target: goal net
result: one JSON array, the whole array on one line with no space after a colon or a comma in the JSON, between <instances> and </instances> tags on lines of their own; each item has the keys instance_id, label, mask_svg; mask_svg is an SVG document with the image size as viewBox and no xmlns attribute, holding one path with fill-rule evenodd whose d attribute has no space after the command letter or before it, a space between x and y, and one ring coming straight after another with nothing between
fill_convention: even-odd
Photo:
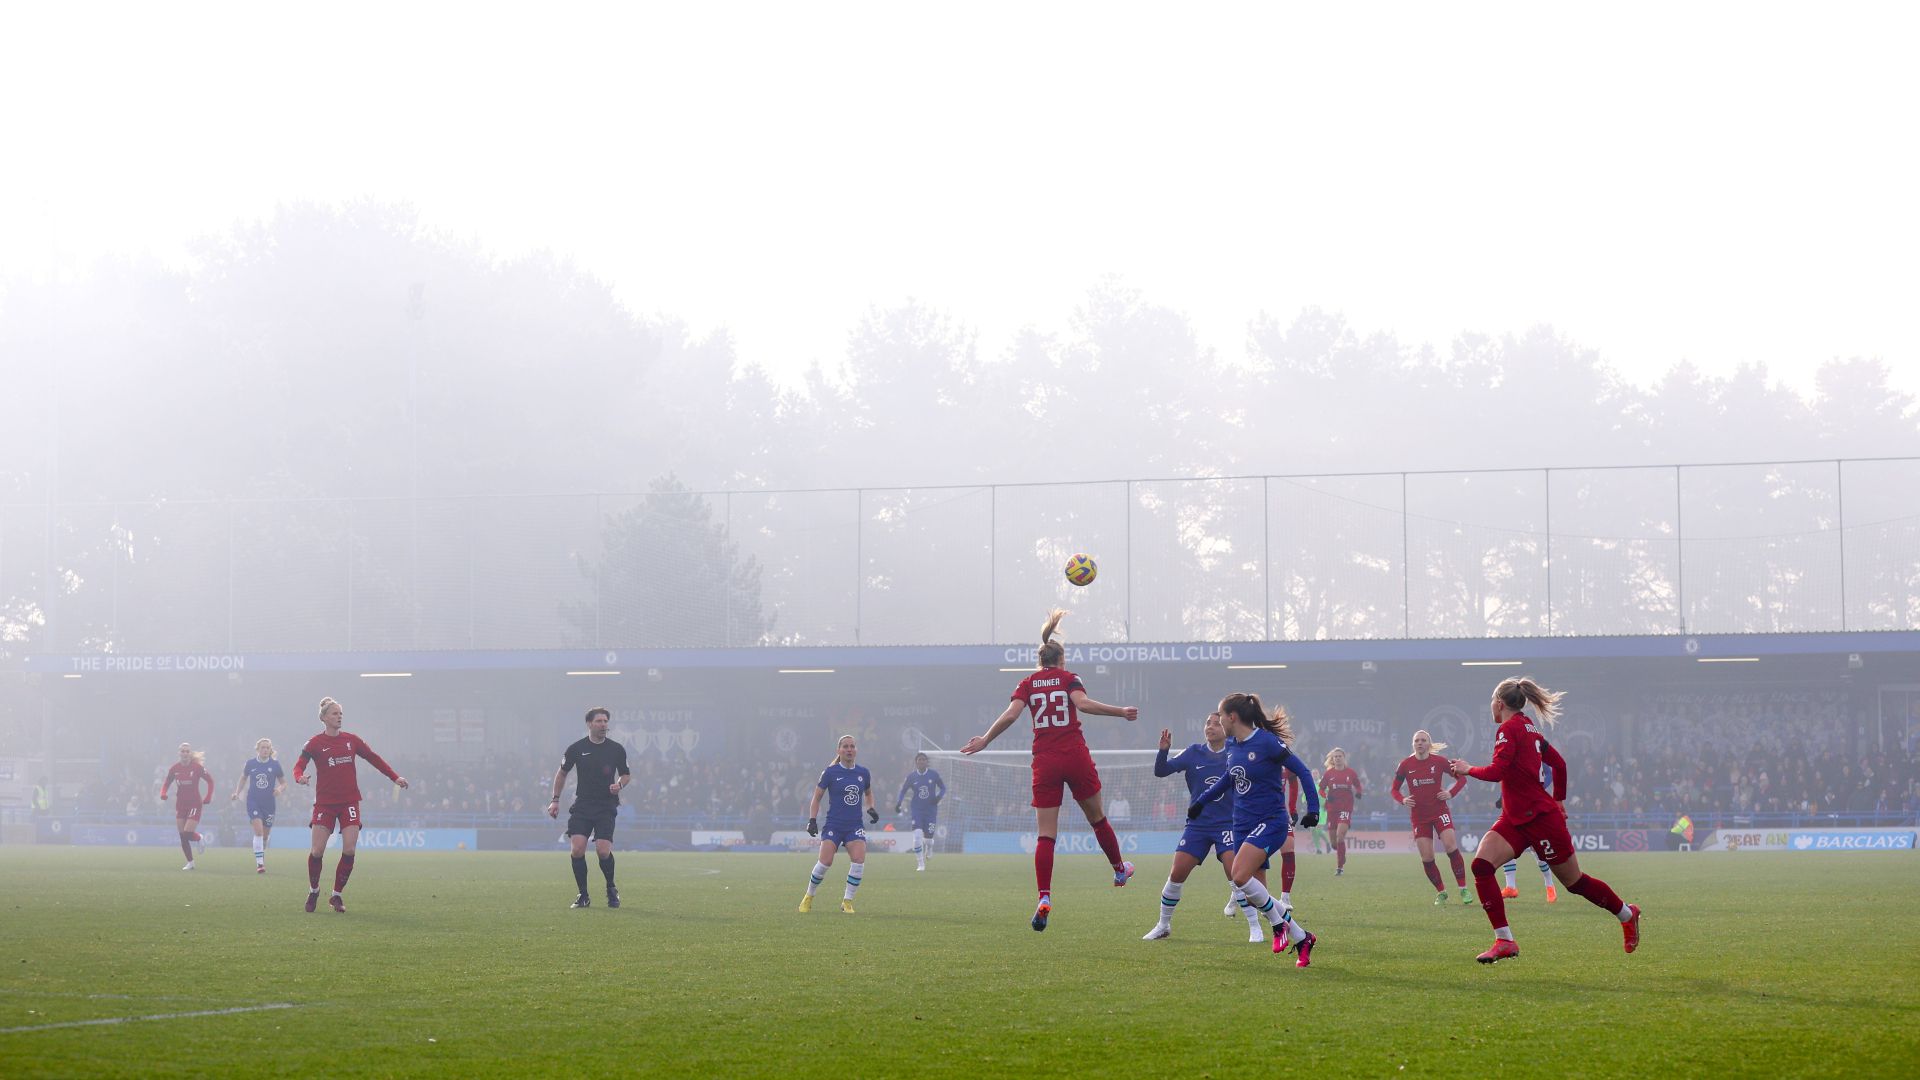
<instances>
[{"instance_id":1,"label":"goal net","mask_svg":"<svg viewBox=\"0 0 1920 1080\"><path fill-rule=\"evenodd\" d=\"M938 813L949 850L996 853L1031 852L1036 834L1036 819L1032 801L1031 751L1025 750L984 751L973 755L928 748L931 766L942 774L948 790ZM1184 826L1188 792L1181 776L1155 777L1152 770L1156 750L1092 750L1101 785L1100 795L1105 813L1122 840L1124 852L1172 847L1172 840L1143 844L1142 833L1178 833ZM1085 817L1069 790L1063 800L1056 849L1059 854L1100 853Z\"/></svg>"}]
</instances>

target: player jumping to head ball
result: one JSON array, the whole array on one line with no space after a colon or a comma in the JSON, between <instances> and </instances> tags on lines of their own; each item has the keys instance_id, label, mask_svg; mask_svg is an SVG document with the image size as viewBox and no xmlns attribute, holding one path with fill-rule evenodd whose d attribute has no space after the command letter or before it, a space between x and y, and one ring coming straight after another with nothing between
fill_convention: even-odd
<instances>
[{"instance_id":1,"label":"player jumping to head ball","mask_svg":"<svg viewBox=\"0 0 1920 1080\"><path fill-rule=\"evenodd\" d=\"M1123 860L1119 842L1105 814L1100 797L1101 781L1081 730L1080 713L1121 717L1131 723L1138 718L1138 708L1107 705L1089 698L1080 677L1064 669L1065 646L1053 636L1066 612L1055 608L1044 623L1038 653L1039 669L1019 682L1008 705L985 733L971 738L962 749L963 754L979 753L1010 727L1023 710L1030 711L1033 725L1032 804L1038 813L1034 868L1040 898L1030 924L1035 931L1045 931L1051 914L1051 879L1063 791L1070 787L1113 871L1113 885L1123 887L1134 873L1133 863Z\"/></svg>"}]
</instances>

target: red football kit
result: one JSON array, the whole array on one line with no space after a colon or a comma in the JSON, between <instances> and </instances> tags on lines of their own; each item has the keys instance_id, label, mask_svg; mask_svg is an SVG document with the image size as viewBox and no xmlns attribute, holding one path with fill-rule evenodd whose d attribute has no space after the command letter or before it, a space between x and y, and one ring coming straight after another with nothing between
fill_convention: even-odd
<instances>
[{"instance_id":1,"label":"red football kit","mask_svg":"<svg viewBox=\"0 0 1920 1080\"><path fill-rule=\"evenodd\" d=\"M1466 784L1466 778L1451 778L1446 770L1450 760L1437 752L1431 752L1424 762L1414 755L1408 755L1397 767L1391 790L1393 800L1409 807L1414 838L1437 837L1441 832L1455 828L1448 803L1439 798L1439 793L1449 780L1453 780L1448 796L1457 796ZM1404 797L1401 790L1404 781L1409 791Z\"/></svg>"},{"instance_id":2,"label":"red football kit","mask_svg":"<svg viewBox=\"0 0 1920 1080\"><path fill-rule=\"evenodd\" d=\"M390 780L398 781L399 775L360 738L343 730L336 735L317 734L303 748L293 771L296 782L303 777L309 761L314 764L316 773L314 810L311 824L332 829L363 825L358 808L361 796L357 783L355 758L364 758Z\"/></svg>"},{"instance_id":3,"label":"red football kit","mask_svg":"<svg viewBox=\"0 0 1920 1080\"><path fill-rule=\"evenodd\" d=\"M1364 795L1359 775L1356 770L1348 767L1326 770L1321 779L1321 792L1326 802L1327 820L1329 824L1349 824L1356 800Z\"/></svg>"},{"instance_id":4,"label":"red football kit","mask_svg":"<svg viewBox=\"0 0 1920 1080\"><path fill-rule=\"evenodd\" d=\"M1022 679L1010 698L1027 706L1033 724L1032 805L1037 808L1060 807L1064 789L1070 787L1076 800L1088 799L1101 790L1101 784L1083 734L1072 695L1085 689L1079 676L1060 668L1044 668Z\"/></svg>"},{"instance_id":5,"label":"red football kit","mask_svg":"<svg viewBox=\"0 0 1920 1080\"><path fill-rule=\"evenodd\" d=\"M1554 866L1575 854L1561 805L1566 793L1566 763L1559 753L1547 742L1535 719L1516 712L1499 726L1491 763L1468 770L1469 777L1501 783L1502 811L1492 830L1507 840L1516 853L1531 845L1542 862ZM1554 791L1550 796L1539 778L1542 761L1552 768Z\"/></svg>"},{"instance_id":6,"label":"red football kit","mask_svg":"<svg viewBox=\"0 0 1920 1080\"><path fill-rule=\"evenodd\" d=\"M177 784L176 799L176 819L183 820L198 817L203 806L212 799L214 792L214 782L202 764L195 762L188 764L176 763L170 767L163 782L160 796L165 799L169 786ZM203 781L205 785L204 795L200 786Z\"/></svg>"}]
</instances>

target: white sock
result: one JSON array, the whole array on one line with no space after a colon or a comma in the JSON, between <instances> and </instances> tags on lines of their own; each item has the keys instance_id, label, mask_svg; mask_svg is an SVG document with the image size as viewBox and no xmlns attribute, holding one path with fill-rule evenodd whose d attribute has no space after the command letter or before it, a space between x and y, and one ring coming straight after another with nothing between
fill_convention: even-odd
<instances>
[{"instance_id":1,"label":"white sock","mask_svg":"<svg viewBox=\"0 0 1920 1080\"><path fill-rule=\"evenodd\" d=\"M1623 925L1630 922L1632 918L1632 906L1623 901L1621 910L1615 915Z\"/></svg>"},{"instance_id":2,"label":"white sock","mask_svg":"<svg viewBox=\"0 0 1920 1080\"><path fill-rule=\"evenodd\" d=\"M1550 886L1554 883L1551 869L1545 864L1540 864L1539 867L1543 880L1543 884Z\"/></svg>"},{"instance_id":3,"label":"white sock","mask_svg":"<svg viewBox=\"0 0 1920 1080\"><path fill-rule=\"evenodd\" d=\"M1246 896L1246 903L1253 909L1268 917L1269 921L1277 925L1284 921L1286 909L1279 905L1267 888L1256 878L1251 878L1241 887Z\"/></svg>"},{"instance_id":4,"label":"white sock","mask_svg":"<svg viewBox=\"0 0 1920 1080\"><path fill-rule=\"evenodd\" d=\"M1505 880L1505 884L1507 888L1516 888L1517 862L1509 861L1503 868Z\"/></svg>"},{"instance_id":5,"label":"white sock","mask_svg":"<svg viewBox=\"0 0 1920 1080\"><path fill-rule=\"evenodd\" d=\"M852 862L849 866L843 900L849 901L853 899L862 879L864 868L864 862Z\"/></svg>"},{"instance_id":6,"label":"white sock","mask_svg":"<svg viewBox=\"0 0 1920 1080\"><path fill-rule=\"evenodd\" d=\"M264 862L264 839L260 837L256 836L253 841L253 850L254 856L257 862Z\"/></svg>"},{"instance_id":7,"label":"white sock","mask_svg":"<svg viewBox=\"0 0 1920 1080\"><path fill-rule=\"evenodd\" d=\"M1170 926L1171 921L1174 910L1180 900L1183 889L1183 883L1175 882L1170 877L1163 887L1161 897L1160 924L1164 926Z\"/></svg>"},{"instance_id":8,"label":"white sock","mask_svg":"<svg viewBox=\"0 0 1920 1080\"><path fill-rule=\"evenodd\" d=\"M1290 893L1283 891L1279 896L1279 900L1282 905L1290 907Z\"/></svg>"},{"instance_id":9,"label":"white sock","mask_svg":"<svg viewBox=\"0 0 1920 1080\"><path fill-rule=\"evenodd\" d=\"M828 869L824 863L816 862L810 873L810 880L805 895L814 896Z\"/></svg>"},{"instance_id":10,"label":"white sock","mask_svg":"<svg viewBox=\"0 0 1920 1080\"><path fill-rule=\"evenodd\" d=\"M1286 923L1287 933L1291 942L1297 944L1305 940L1307 933L1297 922L1289 918Z\"/></svg>"},{"instance_id":11,"label":"white sock","mask_svg":"<svg viewBox=\"0 0 1920 1080\"><path fill-rule=\"evenodd\" d=\"M919 865L924 866L926 862L931 838L927 833L921 830L916 830L916 843L915 850L918 857Z\"/></svg>"},{"instance_id":12,"label":"white sock","mask_svg":"<svg viewBox=\"0 0 1920 1080\"><path fill-rule=\"evenodd\" d=\"M1496 939L1510 941L1514 940L1513 934L1509 926L1503 926L1495 929Z\"/></svg>"}]
</instances>

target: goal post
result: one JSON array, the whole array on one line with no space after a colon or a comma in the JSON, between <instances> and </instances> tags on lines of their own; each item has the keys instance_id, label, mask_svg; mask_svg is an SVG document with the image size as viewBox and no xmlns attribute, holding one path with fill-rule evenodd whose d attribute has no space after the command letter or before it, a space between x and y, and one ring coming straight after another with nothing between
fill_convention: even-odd
<instances>
[{"instance_id":1,"label":"goal post","mask_svg":"<svg viewBox=\"0 0 1920 1080\"><path fill-rule=\"evenodd\" d=\"M1036 817L1032 802L1031 750L987 750L968 756L957 751L928 748L925 752L946 783L947 794L940 807L940 821L947 831L947 849L975 853L1031 853L1036 835ZM1102 810L1120 838L1124 855L1171 852L1184 826L1188 792L1182 776L1154 777L1155 750L1091 750L1100 779ZM1056 848L1058 855L1101 852L1084 815L1068 791L1063 799Z\"/></svg>"}]
</instances>

